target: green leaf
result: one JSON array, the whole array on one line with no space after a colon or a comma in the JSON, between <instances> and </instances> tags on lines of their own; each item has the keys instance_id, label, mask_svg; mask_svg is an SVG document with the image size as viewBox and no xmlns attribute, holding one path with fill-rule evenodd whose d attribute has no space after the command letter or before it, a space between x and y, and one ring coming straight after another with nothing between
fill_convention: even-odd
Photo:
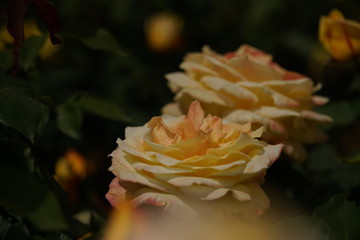
<instances>
[{"instance_id":1,"label":"green leaf","mask_svg":"<svg viewBox=\"0 0 360 240\"><path fill-rule=\"evenodd\" d=\"M27 240L31 239L29 237L30 234L28 230L24 224L20 222L12 225L8 230L5 238L3 239L10 240L14 240L12 239L21 240Z\"/></svg>"},{"instance_id":2,"label":"green leaf","mask_svg":"<svg viewBox=\"0 0 360 240\"><path fill-rule=\"evenodd\" d=\"M72 103L66 103L62 105L61 105L56 108L57 116L57 117L56 121L57 125L62 132L68 136L75 139L79 139L81 138L81 134L82 116L80 109L76 104Z\"/></svg>"},{"instance_id":3,"label":"green leaf","mask_svg":"<svg viewBox=\"0 0 360 240\"><path fill-rule=\"evenodd\" d=\"M62 230L67 228L67 224L62 213L60 205L53 192L48 189L28 172L19 168L11 167L2 167L0 170L0 205L8 211L21 217L25 217L27 219L37 228L41 230Z\"/></svg>"},{"instance_id":4,"label":"green leaf","mask_svg":"<svg viewBox=\"0 0 360 240\"><path fill-rule=\"evenodd\" d=\"M349 89L350 91L355 92L360 91L360 77L359 75L355 75L352 80L352 83Z\"/></svg>"},{"instance_id":5,"label":"green leaf","mask_svg":"<svg viewBox=\"0 0 360 240\"><path fill-rule=\"evenodd\" d=\"M85 97L80 98L78 102L79 105L85 109L93 113L108 119L119 121L129 122L131 120L130 119L123 111L119 106L111 102L101 99L93 97L87 96L83 96Z\"/></svg>"},{"instance_id":6,"label":"green leaf","mask_svg":"<svg viewBox=\"0 0 360 240\"><path fill-rule=\"evenodd\" d=\"M306 163L308 167L312 172L310 176L314 182L323 185L327 185L338 186L345 190L348 190L360 184L360 168L357 168L347 163L342 162L338 155L336 151L336 147L330 144L324 144L316 146L310 153L308 161Z\"/></svg>"},{"instance_id":7,"label":"green leaf","mask_svg":"<svg viewBox=\"0 0 360 240\"><path fill-rule=\"evenodd\" d=\"M90 48L96 50L100 50L112 53L119 55L125 55L123 51L121 49L118 42L114 36L109 32L106 29L100 28L96 31L95 35L89 37L85 37L79 38L81 37L75 37L79 40L84 44Z\"/></svg>"},{"instance_id":8,"label":"green leaf","mask_svg":"<svg viewBox=\"0 0 360 240\"><path fill-rule=\"evenodd\" d=\"M47 236L46 240L71 240L71 238L70 238L64 234L62 233L49 233Z\"/></svg>"},{"instance_id":9,"label":"green leaf","mask_svg":"<svg viewBox=\"0 0 360 240\"><path fill-rule=\"evenodd\" d=\"M353 202L347 201L344 194L338 194L333 196L330 200L314 211L314 216L323 219L327 225L330 233L333 240L356 240L360 239L360 230L359 226L360 218L360 207Z\"/></svg>"},{"instance_id":10,"label":"green leaf","mask_svg":"<svg viewBox=\"0 0 360 240\"><path fill-rule=\"evenodd\" d=\"M6 236L8 231L11 226L11 223L5 219L1 216L0 217L0 238L1 240L5 239Z\"/></svg>"},{"instance_id":11,"label":"green leaf","mask_svg":"<svg viewBox=\"0 0 360 240\"><path fill-rule=\"evenodd\" d=\"M31 97L29 89L21 87L17 87L2 85L0 85L0 123L4 124L4 125L15 129L26 137L32 142L34 141L34 136L40 123L41 119L41 108L40 104Z\"/></svg>"},{"instance_id":12,"label":"green leaf","mask_svg":"<svg viewBox=\"0 0 360 240\"><path fill-rule=\"evenodd\" d=\"M48 231L49 230L63 230L67 228L67 224L66 223L59 203L54 193L50 191L47 191L46 194L42 200L40 205L36 208L37 209L26 216L32 223L35 226L39 229Z\"/></svg>"},{"instance_id":13,"label":"green leaf","mask_svg":"<svg viewBox=\"0 0 360 240\"><path fill-rule=\"evenodd\" d=\"M26 39L24 42L20 51L20 59L19 57L20 65L26 70L27 70L31 67L37 56L42 47L43 47L47 37L48 36L45 35L41 36L32 36Z\"/></svg>"},{"instance_id":14,"label":"green leaf","mask_svg":"<svg viewBox=\"0 0 360 240\"><path fill-rule=\"evenodd\" d=\"M10 68L12 61L12 55L10 51L6 51L4 52L0 52L0 69L4 69L5 70L9 68Z\"/></svg>"},{"instance_id":15,"label":"green leaf","mask_svg":"<svg viewBox=\"0 0 360 240\"><path fill-rule=\"evenodd\" d=\"M29 86L27 82L26 82L21 79L12 77L5 75L0 75L0 85L5 85L15 87L27 87Z\"/></svg>"},{"instance_id":16,"label":"green leaf","mask_svg":"<svg viewBox=\"0 0 360 240\"><path fill-rule=\"evenodd\" d=\"M344 161L351 164L358 166L360 166L360 152L356 154L355 155L348 159L345 159Z\"/></svg>"}]
</instances>

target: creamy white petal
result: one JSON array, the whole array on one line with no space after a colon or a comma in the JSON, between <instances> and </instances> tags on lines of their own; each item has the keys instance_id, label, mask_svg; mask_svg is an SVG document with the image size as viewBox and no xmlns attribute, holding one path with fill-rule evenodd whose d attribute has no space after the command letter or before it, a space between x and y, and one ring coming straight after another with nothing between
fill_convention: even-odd
<instances>
[{"instance_id":1,"label":"creamy white petal","mask_svg":"<svg viewBox=\"0 0 360 240\"><path fill-rule=\"evenodd\" d=\"M195 99L201 102L207 103L210 104L216 104L222 106L233 105L233 103L228 99L220 97L219 94L217 94L212 91L204 89L183 89L176 95L175 100L179 100L182 99L185 95L189 96L193 99Z\"/></svg>"},{"instance_id":2,"label":"creamy white petal","mask_svg":"<svg viewBox=\"0 0 360 240\"><path fill-rule=\"evenodd\" d=\"M182 89L185 88L201 88L201 85L196 81L189 77L185 74L181 72L176 72L174 73L166 74L165 77L168 81L168 84L170 88L173 92L177 92Z\"/></svg>"},{"instance_id":3,"label":"creamy white petal","mask_svg":"<svg viewBox=\"0 0 360 240\"><path fill-rule=\"evenodd\" d=\"M134 183L136 183L156 189L165 192L174 193L172 192L177 192L176 188L164 182L162 182L156 179L140 174L136 172L130 172L118 165L113 165L108 169L116 176L122 181Z\"/></svg>"},{"instance_id":4,"label":"creamy white petal","mask_svg":"<svg viewBox=\"0 0 360 240\"><path fill-rule=\"evenodd\" d=\"M245 88L225 80L218 77L208 76L206 76L201 79L202 83L206 86L210 88L215 91L223 91L223 92L232 96L238 99L250 102L250 103L254 103L258 101L258 99L256 95L250 91Z\"/></svg>"},{"instance_id":5,"label":"creamy white petal","mask_svg":"<svg viewBox=\"0 0 360 240\"><path fill-rule=\"evenodd\" d=\"M332 122L332 118L326 115L307 110L303 110L302 112L301 110L301 116L307 119L316 121L321 122L327 123Z\"/></svg>"},{"instance_id":6,"label":"creamy white petal","mask_svg":"<svg viewBox=\"0 0 360 240\"><path fill-rule=\"evenodd\" d=\"M179 103L171 102L173 103L169 103L162 107L161 112L161 113L176 117L182 115L182 111L180 107Z\"/></svg>"},{"instance_id":7,"label":"creamy white petal","mask_svg":"<svg viewBox=\"0 0 360 240\"><path fill-rule=\"evenodd\" d=\"M212 70L212 69L197 63L193 62L184 62L180 64L180 68L186 71L192 71L200 73L208 74L218 76L217 72Z\"/></svg>"},{"instance_id":8,"label":"creamy white petal","mask_svg":"<svg viewBox=\"0 0 360 240\"><path fill-rule=\"evenodd\" d=\"M149 172L156 174L177 174L194 173L194 171L189 169L178 168L170 167L172 168L161 166L151 165L143 163L134 163L133 166L136 170L144 171Z\"/></svg>"},{"instance_id":9,"label":"creamy white petal","mask_svg":"<svg viewBox=\"0 0 360 240\"><path fill-rule=\"evenodd\" d=\"M262 107L254 111L257 113L268 118L272 118L291 117L298 117L302 114L301 113L293 110L288 109L284 109L276 107Z\"/></svg>"},{"instance_id":10,"label":"creamy white petal","mask_svg":"<svg viewBox=\"0 0 360 240\"><path fill-rule=\"evenodd\" d=\"M123 151L127 152L132 155L149 160L151 161L150 157L143 152L140 151L128 145L123 141L121 139L117 139L116 144L117 142L119 149L120 147Z\"/></svg>"},{"instance_id":11,"label":"creamy white petal","mask_svg":"<svg viewBox=\"0 0 360 240\"><path fill-rule=\"evenodd\" d=\"M195 184L202 185L210 186L215 187L222 187L221 181L216 180L212 179L205 178L199 177L176 177L178 178L171 179L168 183L174 186L181 187L185 187L190 186Z\"/></svg>"},{"instance_id":12,"label":"creamy white petal","mask_svg":"<svg viewBox=\"0 0 360 240\"><path fill-rule=\"evenodd\" d=\"M254 123L259 123L269 127L269 129L279 135L287 136L287 130L284 125L279 122L261 115L254 112L243 110L235 110L226 115L224 119L225 119L232 122L241 123L251 122Z\"/></svg>"}]
</instances>

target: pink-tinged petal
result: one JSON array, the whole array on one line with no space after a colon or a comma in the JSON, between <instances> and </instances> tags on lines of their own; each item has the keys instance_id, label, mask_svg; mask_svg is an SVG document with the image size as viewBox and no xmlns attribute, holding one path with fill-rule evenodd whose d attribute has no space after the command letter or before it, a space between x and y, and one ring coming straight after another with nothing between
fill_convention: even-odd
<instances>
[{"instance_id":1,"label":"pink-tinged petal","mask_svg":"<svg viewBox=\"0 0 360 240\"><path fill-rule=\"evenodd\" d=\"M282 78L283 80L287 81L292 80L290 81L297 80L305 77L303 76L305 75L302 75L296 72L289 71L285 71L285 72Z\"/></svg>"},{"instance_id":2,"label":"pink-tinged petal","mask_svg":"<svg viewBox=\"0 0 360 240\"><path fill-rule=\"evenodd\" d=\"M198 212L191 207L180 197L175 195L153 192L150 190L144 190L146 191L131 201L136 205L150 205L158 207L163 207L166 214L173 218L179 219L183 218L187 218L189 219L194 218L198 216Z\"/></svg>"},{"instance_id":3,"label":"pink-tinged petal","mask_svg":"<svg viewBox=\"0 0 360 240\"><path fill-rule=\"evenodd\" d=\"M311 99L313 104L317 106L320 106L325 104L329 102L329 98L321 96L315 95L314 97L313 95Z\"/></svg>"},{"instance_id":4,"label":"pink-tinged petal","mask_svg":"<svg viewBox=\"0 0 360 240\"><path fill-rule=\"evenodd\" d=\"M284 109L276 107L262 107L254 111L257 113L268 118L274 118L293 117L298 117L302 114L294 110Z\"/></svg>"},{"instance_id":5,"label":"pink-tinged petal","mask_svg":"<svg viewBox=\"0 0 360 240\"><path fill-rule=\"evenodd\" d=\"M315 121L319 122L328 123L332 122L332 118L326 115L307 110L303 110L302 112L301 110L301 116L304 118Z\"/></svg>"},{"instance_id":6,"label":"pink-tinged petal","mask_svg":"<svg viewBox=\"0 0 360 240\"><path fill-rule=\"evenodd\" d=\"M264 148L265 152L261 155L258 155L253 158L247 165L244 171L244 173L249 174L256 173L261 171L270 167L273 163L279 156L281 152L284 145L282 144L279 144L275 145L269 145L265 147Z\"/></svg>"},{"instance_id":7,"label":"pink-tinged petal","mask_svg":"<svg viewBox=\"0 0 360 240\"><path fill-rule=\"evenodd\" d=\"M190 123L194 130L198 130L202 124L204 120L204 112L201 107L200 103L197 101L195 101L191 103L187 114L187 121Z\"/></svg>"},{"instance_id":8,"label":"pink-tinged petal","mask_svg":"<svg viewBox=\"0 0 360 240\"><path fill-rule=\"evenodd\" d=\"M266 65L270 63L272 60L272 56L258 49L248 45L244 44L236 51L236 55L247 55L251 57L254 60L258 62Z\"/></svg>"},{"instance_id":9,"label":"pink-tinged petal","mask_svg":"<svg viewBox=\"0 0 360 240\"><path fill-rule=\"evenodd\" d=\"M125 201L126 190L120 186L119 181L120 181L119 178L115 177L111 182L109 186L109 190L106 194L105 196L107 200L108 200L113 207L117 207L120 203Z\"/></svg>"}]
</instances>

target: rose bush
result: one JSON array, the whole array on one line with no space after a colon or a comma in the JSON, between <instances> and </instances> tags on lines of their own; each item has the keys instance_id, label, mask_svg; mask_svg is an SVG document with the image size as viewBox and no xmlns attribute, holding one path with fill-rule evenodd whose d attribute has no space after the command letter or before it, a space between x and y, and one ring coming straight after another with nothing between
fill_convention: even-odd
<instances>
[{"instance_id":1,"label":"rose bush","mask_svg":"<svg viewBox=\"0 0 360 240\"><path fill-rule=\"evenodd\" d=\"M155 117L142 127L127 127L125 140L118 139L118 148L111 153L112 164L109 170L116 176L110 185L110 189L106 196L114 207L128 196L135 205L147 204L164 207L166 213L177 218L198 216L207 211L216 212L225 212L231 214L241 214L245 217L253 218L262 213L269 206L269 200L259 185L268 167L276 160L280 153L283 145L270 145L257 139L263 133L263 127L251 132L251 124L243 124L225 123L218 117L210 115L206 117L198 101L190 104L187 116L173 117L169 116Z\"/></svg>"},{"instance_id":2,"label":"rose bush","mask_svg":"<svg viewBox=\"0 0 360 240\"><path fill-rule=\"evenodd\" d=\"M163 112L174 116L179 115L186 110L193 100L198 100L206 112L220 116L232 122L241 123L251 122L256 127L263 125L267 126L269 130L264 134L263 139L271 143L285 143L285 151L295 159L301 161L305 159L306 153L302 145L304 142L309 144L326 140L326 135L317 128L318 123L324 123L332 121L330 117L312 111L315 106L325 104L329 99L319 96L312 96L317 89L309 78L297 73L285 70L273 61L271 56L259 50L243 44L237 51L222 55L217 54L208 47L204 47L201 53L189 53L179 67L186 72L174 72L166 75L170 89L176 94L175 99L176 103L170 103L163 108Z\"/></svg>"}]
</instances>

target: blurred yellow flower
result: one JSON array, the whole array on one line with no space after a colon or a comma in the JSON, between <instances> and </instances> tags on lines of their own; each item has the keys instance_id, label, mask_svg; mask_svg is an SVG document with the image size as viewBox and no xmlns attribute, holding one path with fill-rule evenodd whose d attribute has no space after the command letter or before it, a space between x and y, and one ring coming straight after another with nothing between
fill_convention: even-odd
<instances>
[{"instance_id":1,"label":"blurred yellow flower","mask_svg":"<svg viewBox=\"0 0 360 240\"><path fill-rule=\"evenodd\" d=\"M68 149L63 157L58 159L55 165L55 172L54 177L59 183L69 194L69 201L75 201L78 197L79 193L78 188L79 182L87 176L89 172L89 168L92 165L88 163L84 157L84 156L74 149Z\"/></svg>"},{"instance_id":2,"label":"blurred yellow flower","mask_svg":"<svg viewBox=\"0 0 360 240\"><path fill-rule=\"evenodd\" d=\"M55 175L57 179L66 181L73 178L81 179L85 178L86 174L87 165L85 159L80 153L73 149L68 149L70 150L67 150L64 156L58 160L55 166Z\"/></svg>"},{"instance_id":3,"label":"blurred yellow flower","mask_svg":"<svg viewBox=\"0 0 360 240\"><path fill-rule=\"evenodd\" d=\"M118 139L118 148L111 153L112 164L109 170L116 176L110 185L110 189L106 197L112 205L116 206L125 199L125 194L130 194L132 201L135 205L148 204L164 208L166 214L175 218L190 218L198 216L205 212L217 214L217 213L240 214L246 218L255 218L266 210L269 205L269 200L259 185L267 169L278 157L283 144L269 145L257 139L262 135L263 127L251 132L251 124L243 124L225 123L218 117L210 115L205 117L199 102L192 102L190 106L187 116L173 117L169 116L153 117L146 125L139 127L127 127L125 133L125 141Z\"/></svg>"},{"instance_id":4,"label":"blurred yellow flower","mask_svg":"<svg viewBox=\"0 0 360 240\"><path fill-rule=\"evenodd\" d=\"M183 19L178 16L174 14L168 13L160 13L149 18L145 23L145 34L149 46L152 50L160 52L164 52L168 51L173 50L179 47L182 41L182 35Z\"/></svg>"},{"instance_id":5,"label":"blurred yellow flower","mask_svg":"<svg viewBox=\"0 0 360 240\"><path fill-rule=\"evenodd\" d=\"M329 16L325 16L321 17L320 21L319 32L319 38L321 42L325 48L332 56L336 60L340 61L344 61L356 56L360 54L360 23L351 20L345 19L342 13L339 10L335 9L329 13Z\"/></svg>"},{"instance_id":6,"label":"blurred yellow flower","mask_svg":"<svg viewBox=\"0 0 360 240\"><path fill-rule=\"evenodd\" d=\"M205 45L201 53L189 53L179 67L186 72L174 72L166 75L170 89L176 94L174 103L170 103L163 108L163 112L175 116L185 112L192 101L199 100L206 113L218 115L229 121L242 124L248 122L254 123L254 127L265 125L269 128L264 134L262 138L271 143L285 143L285 152L300 162L305 159L306 153L301 143L313 143L325 140L326 136L317 128L317 124L331 121L330 117L311 111L315 106L324 104L329 100L320 96L312 96L317 89L309 78L295 72L287 71L272 61L272 56L250 46L243 45L236 51L221 56Z\"/></svg>"},{"instance_id":7,"label":"blurred yellow flower","mask_svg":"<svg viewBox=\"0 0 360 240\"><path fill-rule=\"evenodd\" d=\"M40 36L43 34L38 27L36 21L32 20L28 20L24 22L24 38L26 39L32 36ZM41 50L39 51L39 55L42 59L46 59L53 55L60 47L59 45L53 45L50 40L50 37L47 37L43 46ZM7 30L6 26L5 26L0 29L0 51L4 51L6 49L6 45L12 44L13 43L13 39L9 34Z\"/></svg>"},{"instance_id":8,"label":"blurred yellow flower","mask_svg":"<svg viewBox=\"0 0 360 240\"><path fill-rule=\"evenodd\" d=\"M258 221L254 222L248 221L239 221L239 219L229 217L225 219L198 219L190 221L178 221L172 222L167 219L162 219L157 215L148 215L143 211L134 211L129 204L122 204L115 210L114 210L105 230L103 240L191 240L275 240L279 240L275 235L271 228L264 223Z\"/></svg>"}]
</instances>

